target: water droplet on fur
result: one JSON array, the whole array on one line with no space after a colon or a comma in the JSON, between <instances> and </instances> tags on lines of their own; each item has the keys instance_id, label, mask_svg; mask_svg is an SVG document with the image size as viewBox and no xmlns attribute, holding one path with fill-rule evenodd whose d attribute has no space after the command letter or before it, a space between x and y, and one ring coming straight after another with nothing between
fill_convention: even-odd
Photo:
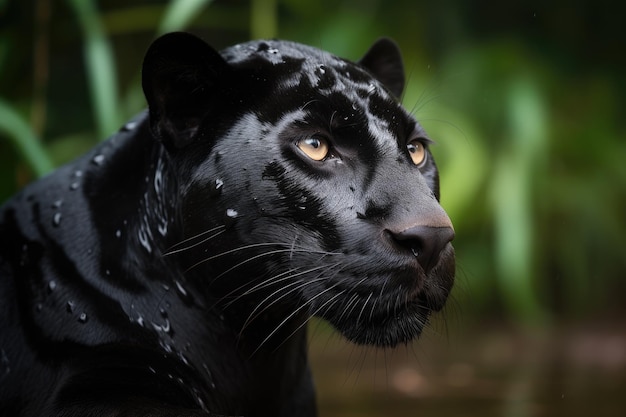
<instances>
[{"instance_id":1,"label":"water droplet on fur","mask_svg":"<svg viewBox=\"0 0 626 417\"><path fill-rule=\"evenodd\" d=\"M162 223L158 224L157 229L159 233L162 236L166 236L167 232L167 222L165 221Z\"/></svg>"},{"instance_id":2,"label":"water droplet on fur","mask_svg":"<svg viewBox=\"0 0 626 417\"><path fill-rule=\"evenodd\" d=\"M188 360L182 352L179 352L178 355L181 360L185 365L189 365L189 361Z\"/></svg>"},{"instance_id":3,"label":"water droplet on fur","mask_svg":"<svg viewBox=\"0 0 626 417\"><path fill-rule=\"evenodd\" d=\"M160 313L161 317L166 318L168 318L168 313L166 309L162 308L160 308Z\"/></svg>"},{"instance_id":4,"label":"water droplet on fur","mask_svg":"<svg viewBox=\"0 0 626 417\"><path fill-rule=\"evenodd\" d=\"M37 303L36 306L36 310L37 312L41 312L43 308L43 305L41 303Z\"/></svg>"},{"instance_id":5,"label":"water droplet on fur","mask_svg":"<svg viewBox=\"0 0 626 417\"><path fill-rule=\"evenodd\" d=\"M195 388L193 389L194 395L194 397L197 404L203 411L207 412L209 411L206 406L204 402L200 396L200 392Z\"/></svg>"},{"instance_id":6,"label":"water droplet on fur","mask_svg":"<svg viewBox=\"0 0 626 417\"><path fill-rule=\"evenodd\" d=\"M131 122L127 122L123 127L123 130L126 131L131 131L135 129L137 125L137 122L133 121L129 121Z\"/></svg>"},{"instance_id":7,"label":"water droplet on fur","mask_svg":"<svg viewBox=\"0 0 626 417\"><path fill-rule=\"evenodd\" d=\"M157 169L157 171L156 171L153 183L155 191L158 193L161 191L162 185L162 179L163 179L162 175L162 171L161 169Z\"/></svg>"},{"instance_id":8,"label":"water droplet on fur","mask_svg":"<svg viewBox=\"0 0 626 417\"><path fill-rule=\"evenodd\" d=\"M66 311L69 313L73 313L75 306L75 302L73 301L68 301L66 304Z\"/></svg>"},{"instance_id":9,"label":"water droplet on fur","mask_svg":"<svg viewBox=\"0 0 626 417\"><path fill-rule=\"evenodd\" d=\"M99 155L94 156L91 162L97 166L101 166L103 163L105 159L105 156L101 154L97 154Z\"/></svg>"},{"instance_id":10,"label":"water droplet on fur","mask_svg":"<svg viewBox=\"0 0 626 417\"><path fill-rule=\"evenodd\" d=\"M375 92L376 90L376 85L372 83L370 84L369 85L368 90L368 94L371 94Z\"/></svg>"},{"instance_id":11,"label":"water droplet on fur","mask_svg":"<svg viewBox=\"0 0 626 417\"><path fill-rule=\"evenodd\" d=\"M115 236L118 238L122 237L121 236L121 230L119 229L117 229L115 233Z\"/></svg>"},{"instance_id":12,"label":"water droplet on fur","mask_svg":"<svg viewBox=\"0 0 626 417\"><path fill-rule=\"evenodd\" d=\"M176 280L175 282L176 290L180 298L188 305L189 305L193 304L194 300L193 296L186 290L180 282Z\"/></svg>"},{"instance_id":13,"label":"water droplet on fur","mask_svg":"<svg viewBox=\"0 0 626 417\"><path fill-rule=\"evenodd\" d=\"M54 214L52 223L53 225L53 226L57 227L59 226L61 221L62 215L60 212L58 212Z\"/></svg>"},{"instance_id":14,"label":"water droplet on fur","mask_svg":"<svg viewBox=\"0 0 626 417\"><path fill-rule=\"evenodd\" d=\"M61 199L54 201L51 206L54 209L58 209L62 206L63 202L63 200Z\"/></svg>"},{"instance_id":15,"label":"water droplet on fur","mask_svg":"<svg viewBox=\"0 0 626 417\"><path fill-rule=\"evenodd\" d=\"M55 281L50 281L48 284L48 292L50 293L54 291L56 289L57 285Z\"/></svg>"},{"instance_id":16,"label":"water droplet on fur","mask_svg":"<svg viewBox=\"0 0 626 417\"><path fill-rule=\"evenodd\" d=\"M171 327L169 319L166 318L163 324L158 324L153 322L152 325L154 330L166 333L170 333L171 331Z\"/></svg>"},{"instance_id":17,"label":"water droplet on fur","mask_svg":"<svg viewBox=\"0 0 626 417\"><path fill-rule=\"evenodd\" d=\"M86 313L84 313L84 312L80 314L78 318L79 323L86 323L88 321L88 317Z\"/></svg>"},{"instance_id":18,"label":"water droplet on fur","mask_svg":"<svg viewBox=\"0 0 626 417\"><path fill-rule=\"evenodd\" d=\"M208 379L210 381L210 385L213 390L216 386L214 382L213 381L213 376L206 363L203 363L202 366L206 373L207 373Z\"/></svg>"},{"instance_id":19,"label":"water droplet on fur","mask_svg":"<svg viewBox=\"0 0 626 417\"><path fill-rule=\"evenodd\" d=\"M228 227L232 226L235 222L238 215L238 212L235 210L230 208L226 210L224 220L224 227Z\"/></svg>"},{"instance_id":20,"label":"water droplet on fur","mask_svg":"<svg viewBox=\"0 0 626 417\"><path fill-rule=\"evenodd\" d=\"M168 353L172 353L173 351L172 347L167 343L162 340L160 340L159 345ZM173 376L168 374L169 379L173 379Z\"/></svg>"},{"instance_id":21,"label":"water droplet on fur","mask_svg":"<svg viewBox=\"0 0 626 417\"><path fill-rule=\"evenodd\" d=\"M78 178L82 177L83 174L81 170L77 170L74 172L74 176Z\"/></svg>"},{"instance_id":22,"label":"water droplet on fur","mask_svg":"<svg viewBox=\"0 0 626 417\"><path fill-rule=\"evenodd\" d=\"M149 253L153 252L152 251L150 243L148 239L148 235L145 230L143 226L139 230L138 234L138 238L141 244L148 252Z\"/></svg>"},{"instance_id":23,"label":"water droplet on fur","mask_svg":"<svg viewBox=\"0 0 626 417\"><path fill-rule=\"evenodd\" d=\"M142 316L138 316L137 320L136 320L138 325L142 327L144 327L144 318Z\"/></svg>"},{"instance_id":24,"label":"water droplet on fur","mask_svg":"<svg viewBox=\"0 0 626 417\"><path fill-rule=\"evenodd\" d=\"M73 191L79 188L79 184L78 182L74 182L72 183L71 183L69 188L71 192L72 191Z\"/></svg>"},{"instance_id":25,"label":"water droplet on fur","mask_svg":"<svg viewBox=\"0 0 626 417\"><path fill-rule=\"evenodd\" d=\"M209 189L209 194L211 197L215 197L221 195L223 189L224 181L218 178L219 179L215 179L215 181L210 184Z\"/></svg>"},{"instance_id":26,"label":"water droplet on fur","mask_svg":"<svg viewBox=\"0 0 626 417\"><path fill-rule=\"evenodd\" d=\"M189 295L188 294L186 290L179 281L175 281L176 288L179 293L183 296L185 297Z\"/></svg>"}]
</instances>

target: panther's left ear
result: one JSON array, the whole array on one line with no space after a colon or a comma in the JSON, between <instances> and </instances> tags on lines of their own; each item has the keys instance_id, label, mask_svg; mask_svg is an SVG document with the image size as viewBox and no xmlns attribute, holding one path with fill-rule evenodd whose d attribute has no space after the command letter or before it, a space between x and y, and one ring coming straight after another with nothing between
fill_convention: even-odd
<instances>
[{"instance_id":1,"label":"panther's left ear","mask_svg":"<svg viewBox=\"0 0 626 417\"><path fill-rule=\"evenodd\" d=\"M167 34L155 40L148 50L144 59L142 73L142 85L149 107L151 129L155 137L160 140L170 150L182 148L197 138L203 118L219 105L217 93L231 69L218 52L196 36L181 32Z\"/></svg>"},{"instance_id":2,"label":"panther's left ear","mask_svg":"<svg viewBox=\"0 0 626 417\"><path fill-rule=\"evenodd\" d=\"M374 43L358 63L364 67L393 94L398 98L401 97L405 82L403 63L401 53L396 43L388 38L381 38Z\"/></svg>"}]
</instances>

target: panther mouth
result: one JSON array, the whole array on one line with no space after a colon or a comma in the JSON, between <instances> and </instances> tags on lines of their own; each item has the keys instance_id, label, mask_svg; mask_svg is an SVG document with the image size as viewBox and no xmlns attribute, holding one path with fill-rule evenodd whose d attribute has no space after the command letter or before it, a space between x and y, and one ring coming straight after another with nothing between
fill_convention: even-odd
<instances>
[{"instance_id":1,"label":"panther mouth","mask_svg":"<svg viewBox=\"0 0 626 417\"><path fill-rule=\"evenodd\" d=\"M325 310L320 316L326 320L351 342L360 345L371 345L381 347L394 347L399 344L407 343L419 337L429 321L429 317L433 309L426 306L424 300L418 299L399 306L394 306L390 304L386 306L367 308L371 298L351 297L344 304L332 309Z\"/></svg>"},{"instance_id":2,"label":"panther mouth","mask_svg":"<svg viewBox=\"0 0 626 417\"><path fill-rule=\"evenodd\" d=\"M432 313L440 311L444 306L453 285L455 267L453 250L451 246L442 253L441 261L427 274L413 268L385 272L384 274L364 280L357 281L359 284L352 287L336 285L329 289L312 304L313 314L326 320L350 341L360 345L372 345L382 347L394 347L399 344L405 344L419 337L428 323Z\"/></svg>"}]
</instances>

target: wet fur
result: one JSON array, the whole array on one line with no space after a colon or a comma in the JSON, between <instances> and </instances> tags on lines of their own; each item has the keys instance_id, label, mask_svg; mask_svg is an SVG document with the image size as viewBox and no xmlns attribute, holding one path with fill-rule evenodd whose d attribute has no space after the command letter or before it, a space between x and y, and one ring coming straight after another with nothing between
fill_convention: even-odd
<instances>
[{"instance_id":1,"label":"wet fur","mask_svg":"<svg viewBox=\"0 0 626 417\"><path fill-rule=\"evenodd\" d=\"M390 346L409 342L420 334L431 313L442 308L455 278L451 223L439 204L438 174L431 153L420 167L412 164L405 145L417 137L427 146L430 141L418 123L397 103L404 81L399 52L389 40L377 42L358 65L313 48L284 41L255 41L217 52L192 35L169 34L153 43L144 61L143 84L149 108L93 151L27 187L0 209L0 415L23 416L316 416L314 391L306 356L306 323L312 315L324 318L353 343ZM334 154L323 162L312 161L298 149L297 141L314 134L329 138ZM428 246L428 239L441 240L425 261L421 245Z\"/></svg>"}]
</instances>

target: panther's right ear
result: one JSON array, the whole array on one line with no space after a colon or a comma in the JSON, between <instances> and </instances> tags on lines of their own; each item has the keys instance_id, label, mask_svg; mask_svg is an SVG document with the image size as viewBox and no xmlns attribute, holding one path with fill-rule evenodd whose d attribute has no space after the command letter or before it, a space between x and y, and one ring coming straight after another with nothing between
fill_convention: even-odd
<instances>
[{"instance_id":1,"label":"panther's right ear","mask_svg":"<svg viewBox=\"0 0 626 417\"><path fill-rule=\"evenodd\" d=\"M211 111L218 104L215 95L217 88L231 69L217 51L195 36L187 33L176 32L164 35L153 42L148 50L144 59L142 73L142 86L149 108L151 129L156 138L162 141L169 150L180 149L196 139L203 117Z\"/></svg>"}]
</instances>

